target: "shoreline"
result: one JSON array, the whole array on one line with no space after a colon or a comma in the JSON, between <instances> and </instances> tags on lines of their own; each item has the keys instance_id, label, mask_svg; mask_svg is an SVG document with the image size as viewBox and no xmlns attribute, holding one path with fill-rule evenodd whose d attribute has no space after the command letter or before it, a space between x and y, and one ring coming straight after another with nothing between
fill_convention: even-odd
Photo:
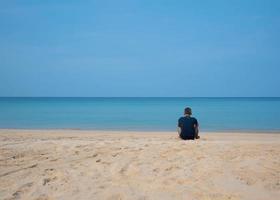
<instances>
[{"instance_id":1,"label":"shoreline","mask_svg":"<svg viewBox=\"0 0 280 200\"><path fill-rule=\"evenodd\" d=\"M91 129L61 128L25 128L0 128L0 132L6 131L13 132L17 131L30 132L36 132L40 131L47 132L51 132L55 131L60 132L71 132L92 133L94 134L99 133L107 133L116 134L116 133L120 134L124 133L139 134L139 133L144 134L177 134L176 130L172 131L168 130L123 130L113 129L115 130L107 129ZM260 130L214 130L208 131L200 130L199 133L203 135L208 134L272 134L272 135L276 134L280 134L280 130L266 130L268 131Z\"/></svg>"}]
</instances>

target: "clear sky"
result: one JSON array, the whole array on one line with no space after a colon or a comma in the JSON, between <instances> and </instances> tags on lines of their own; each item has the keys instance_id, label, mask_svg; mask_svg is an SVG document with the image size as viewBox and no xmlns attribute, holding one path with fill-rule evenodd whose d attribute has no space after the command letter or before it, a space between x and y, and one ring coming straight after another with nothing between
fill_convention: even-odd
<instances>
[{"instance_id":1,"label":"clear sky","mask_svg":"<svg viewBox=\"0 0 280 200\"><path fill-rule=\"evenodd\" d=\"M32 0L0 0L0 96L169 96L280 96L280 0L275 0L175 0L98 0L94 1L48 0L44 1Z\"/></svg>"}]
</instances>

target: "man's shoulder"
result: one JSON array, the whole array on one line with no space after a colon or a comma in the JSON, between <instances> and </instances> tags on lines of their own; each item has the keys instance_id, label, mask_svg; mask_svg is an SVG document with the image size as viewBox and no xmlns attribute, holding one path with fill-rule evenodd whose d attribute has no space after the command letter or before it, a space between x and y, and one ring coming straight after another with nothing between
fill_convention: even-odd
<instances>
[{"instance_id":1,"label":"man's shoulder","mask_svg":"<svg viewBox=\"0 0 280 200\"><path fill-rule=\"evenodd\" d=\"M196 118L194 117L192 117L192 120L197 123L198 122Z\"/></svg>"},{"instance_id":2,"label":"man's shoulder","mask_svg":"<svg viewBox=\"0 0 280 200\"><path fill-rule=\"evenodd\" d=\"M184 117L181 117L177 120L180 121L184 120Z\"/></svg>"}]
</instances>

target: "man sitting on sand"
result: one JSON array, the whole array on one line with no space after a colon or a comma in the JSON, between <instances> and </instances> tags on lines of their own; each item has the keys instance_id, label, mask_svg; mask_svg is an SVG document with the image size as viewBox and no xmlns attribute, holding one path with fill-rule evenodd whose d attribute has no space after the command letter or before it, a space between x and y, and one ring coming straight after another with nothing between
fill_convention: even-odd
<instances>
[{"instance_id":1,"label":"man sitting on sand","mask_svg":"<svg viewBox=\"0 0 280 200\"><path fill-rule=\"evenodd\" d=\"M198 135L198 122L196 118L192 117L191 118L192 112L191 108L187 107L186 109L185 107L184 114L185 116L180 118L178 121L178 129L179 137L184 140L192 140L201 138Z\"/></svg>"}]
</instances>

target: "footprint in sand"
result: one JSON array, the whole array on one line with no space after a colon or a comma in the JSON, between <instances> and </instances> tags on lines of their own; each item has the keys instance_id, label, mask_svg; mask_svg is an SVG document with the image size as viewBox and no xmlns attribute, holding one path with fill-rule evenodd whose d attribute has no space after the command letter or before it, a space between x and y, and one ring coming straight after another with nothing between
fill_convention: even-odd
<instances>
[{"instance_id":1,"label":"footprint in sand","mask_svg":"<svg viewBox=\"0 0 280 200\"><path fill-rule=\"evenodd\" d=\"M53 168L48 168L44 170L46 173L47 174L43 174L47 176L47 178L44 178L42 181L42 185L44 186L48 184L48 183L57 179L58 178L56 173L57 173L55 169Z\"/></svg>"},{"instance_id":2,"label":"footprint in sand","mask_svg":"<svg viewBox=\"0 0 280 200\"><path fill-rule=\"evenodd\" d=\"M49 182L51 181L51 178L46 178L44 179L43 180L43 186L44 186Z\"/></svg>"},{"instance_id":3,"label":"footprint in sand","mask_svg":"<svg viewBox=\"0 0 280 200\"><path fill-rule=\"evenodd\" d=\"M44 186L50 182L56 180L57 178L57 176L52 177L44 178L43 181L42 185Z\"/></svg>"},{"instance_id":4,"label":"footprint in sand","mask_svg":"<svg viewBox=\"0 0 280 200\"><path fill-rule=\"evenodd\" d=\"M92 155L93 158L98 156L98 154L96 153Z\"/></svg>"},{"instance_id":5,"label":"footprint in sand","mask_svg":"<svg viewBox=\"0 0 280 200\"><path fill-rule=\"evenodd\" d=\"M155 168L154 170L153 168L153 172L157 172L155 173L159 172L159 168Z\"/></svg>"},{"instance_id":6,"label":"footprint in sand","mask_svg":"<svg viewBox=\"0 0 280 200\"><path fill-rule=\"evenodd\" d=\"M166 167L165 171L169 171L179 169L181 168L178 166L171 166L167 168Z\"/></svg>"},{"instance_id":7,"label":"footprint in sand","mask_svg":"<svg viewBox=\"0 0 280 200\"><path fill-rule=\"evenodd\" d=\"M116 154L112 154L112 157L115 157L121 153L114 153Z\"/></svg>"},{"instance_id":8,"label":"footprint in sand","mask_svg":"<svg viewBox=\"0 0 280 200\"><path fill-rule=\"evenodd\" d=\"M18 188L18 190L14 193L13 194L13 198L11 199L20 199L24 194L28 192L33 185L33 183L31 182L29 183L27 183Z\"/></svg>"},{"instance_id":9,"label":"footprint in sand","mask_svg":"<svg viewBox=\"0 0 280 200\"><path fill-rule=\"evenodd\" d=\"M54 171L56 169L52 168L48 168L44 170L46 171L44 172Z\"/></svg>"}]
</instances>

